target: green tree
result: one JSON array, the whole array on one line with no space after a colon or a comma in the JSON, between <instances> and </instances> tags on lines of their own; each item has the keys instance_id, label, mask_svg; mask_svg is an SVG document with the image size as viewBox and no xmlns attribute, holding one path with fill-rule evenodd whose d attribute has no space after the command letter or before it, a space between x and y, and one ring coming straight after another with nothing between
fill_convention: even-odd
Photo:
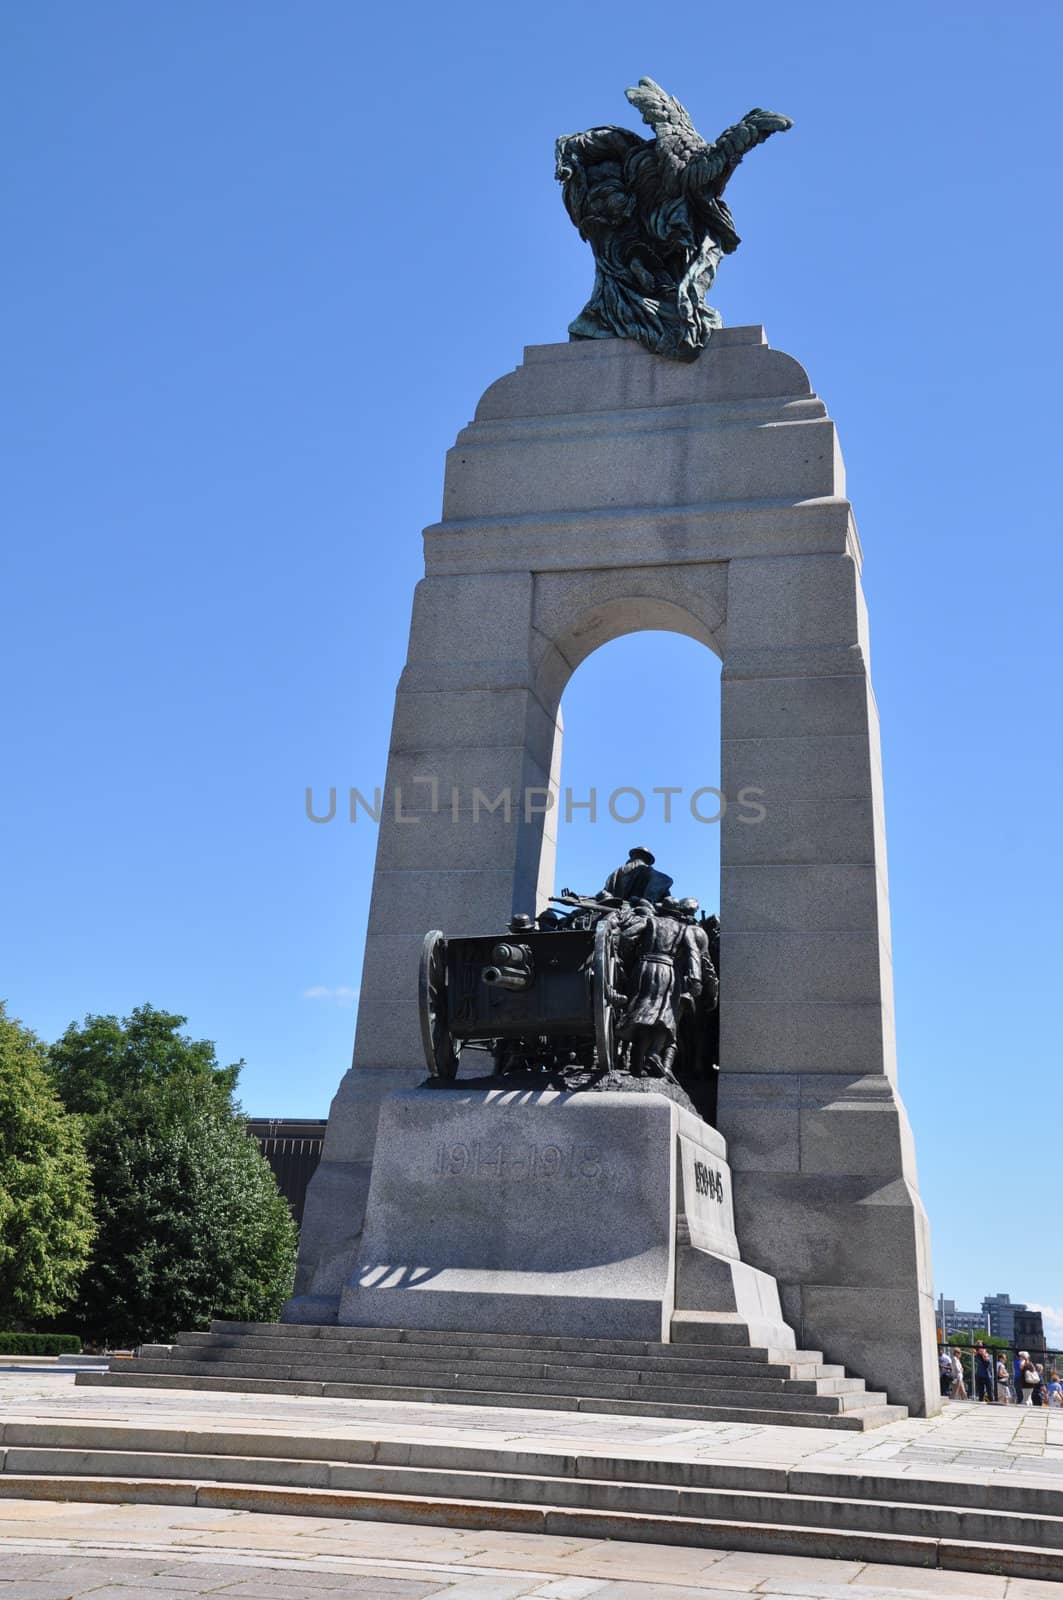
<instances>
[{"instance_id":1,"label":"green tree","mask_svg":"<svg viewBox=\"0 0 1063 1600\"><path fill-rule=\"evenodd\" d=\"M72 1023L49 1052L49 1066L67 1108L89 1118L112 1108L116 1100L137 1087L152 1089L173 1080L187 1084L213 1085L230 1103L244 1062L220 1068L212 1042L195 1041L178 1032L187 1019L143 1005L122 1021L113 1016L88 1016L81 1027Z\"/></svg>"},{"instance_id":2,"label":"green tree","mask_svg":"<svg viewBox=\"0 0 1063 1600\"><path fill-rule=\"evenodd\" d=\"M32 1032L7 1015L4 1003L0 1001L0 1329L57 1316L73 1298L94 1237L89 1171L80 1122L65 1111L47 1073L45 1048Z\"/></svg>"},{"instance_id":3,"label":"green tree","mask_svg":"<svg viewBox=\"0 0 1063 1600\"><path fill-rule=\"evenodd\" d=\"M983 1343L987 1349L1008 1349L1007 1341L996 1336L992 1336L981 1330L976 1330L972 1333L968 1331L958 1331L950 1335L945 1342L950 1346L971 1349L979 1342Z\"/></svg>"},{"instance_id":4,"label":"green tree","mask_svg":"<svg viewBox=\"0 0 1063 1600\"><path fill-rule=\"evenodd\" d=\"M67 1105L84 1113L101 1232L75 1306L79 1326L88 1337L118 1345L171 1339L182 1328L202 1326L213 1316L262 1321L275 1317L293 1285L296 1227L267 1162L248 1135L234 1093L241 1063L220 1068L212 1045L180 1034L185 1018L142 1006L127 1019L89 1016L81 1028L72 1025L51 1050L52 1075Z\"/></svg>"}]
</instances>

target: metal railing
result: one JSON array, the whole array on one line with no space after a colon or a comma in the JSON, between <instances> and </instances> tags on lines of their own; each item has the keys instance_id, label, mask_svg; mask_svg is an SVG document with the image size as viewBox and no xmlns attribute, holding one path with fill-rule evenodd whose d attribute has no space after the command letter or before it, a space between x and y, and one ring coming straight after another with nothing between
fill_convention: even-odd
<instances>
[{"instance_id":1,"label":"metal railing","mask_svg":"<svg viewBox=\"0 0 1063 1600\"><path fill-rule=\"evenodd\" d=\"M1028 1358L1042 1370L1043 1382L1039 1389L1023 1385L1017 1392L1015 1366L1020 1347L987 1340L986 1348L992 1359L994 1370L991 1399L997 1403L1025 1403L1028 1398L1033 1405L1063 1405L1063 1390L1048 1394L1053 1375L1063 1380L1063 1351L1051 1349L1046 1346L1029 1348ZM941 1372L940 1358L942 1351L946 1349L959 1359L962 1370L962 1389L957 1375L951 1380L947 1397L957 1399L979 1399L974 1346L950 1339L938 1342L939 1376ZM1005 1394L996 1377L996 1365L1002 1356L1008 1366L1008 1381ZM946 1392L941 1378L943 1397Z\"/></svg>"}]
</instances>

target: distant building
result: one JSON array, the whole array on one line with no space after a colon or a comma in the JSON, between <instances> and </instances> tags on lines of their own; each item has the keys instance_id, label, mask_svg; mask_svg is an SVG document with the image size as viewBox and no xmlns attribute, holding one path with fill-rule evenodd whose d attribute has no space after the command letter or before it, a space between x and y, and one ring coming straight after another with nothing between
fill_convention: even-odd
<instances>
[{"instance_id":1,"label":"distant building","mask_svg":"<svg viewBox=\"0 0 1063 1600\"><path fill-rule=\"evenodd\" d=\"M982 1309L984 1316L989 1319L983 1322L982 1327L993 1336L1002 1338L1010 1344L1015 1344L1015 1314L1027 1310L1025 1304L1011 1302L1009 1295L1001 1293L983 1298Z\"/></svg>"},{"instance_id":2,"label":"distant building","mask_svg":"<svg viewBox=\"0 0 1063 1600\"><path fill-rule=\"evenodd\" d=\"M288 1202L297 1223L301 1224L307 1187L320 1160L327 1123L325 1119L275 1119L251 1118L246 1121L247 1131L258 1143L276 1177L278 1186Z\"/></svg>"},{"instance_id":3,"label":"distant building","mask_svg":"<svg viewBox=\"0 0 1063 1600\"><path fill-rule=\"evenodd\" d=\"M957 1333L986 1332L984 1312L967 1311L957 1310L955 1301L942 1298L939 1302L939 1322L946 1340Z\"/></svg>"},{"instance_id":4,"label":"distant building","mask_svg":"<svg viewBox=\"0 0 1063 1600\"><path fill-rule=\"evenodd\" d=\"M1014 1343L1017 1348L1025 1349L1033 1356L1046 1353L1046 1343L1042 1313L1023 1307L1016 1309L1014 1321Z\"/></svg>"}]
</instances>

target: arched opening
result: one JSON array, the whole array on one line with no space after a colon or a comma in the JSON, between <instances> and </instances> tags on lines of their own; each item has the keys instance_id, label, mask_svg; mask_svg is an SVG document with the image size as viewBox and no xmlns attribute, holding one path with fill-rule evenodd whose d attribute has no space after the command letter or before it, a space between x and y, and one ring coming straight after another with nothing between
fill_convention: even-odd
<instances>
[{"instance_id":1,"label":"arched opening","mask_svg":"<svg viewBox=\"0 0 1063 1600\"><path fill-rule=\"evenodd\" d=\"M563 723L561 759L554 772L557 789L554 895L595 897L638 846L653 853L653 871L665 876L647 895L653 901L668 893L700 904L673 915L690 918L710 960L709 974L719 962L720 833L726 802L721 783L720 718L720 661L703 640L671 631L641 628L589 649L564 688L559 722ZM650 1046L637 1043L649 1035L634 1021L640 1012L644 969L630 948L616 983L627 999L617 1024L631 1070L673 1073L678 1091L708 1120L715 1124L719 1057L719 1013L714 998L674 1000L673 1020L644 1066L637 1064ZM666 918L652 939L665 938ZM676 983L684 967L676 953Z\"/></svg>"},{"instance_id":2,"label":"arched opening","mask_svg":"<svg viewBox=\"0 0 1063 1600\"><path fill-rule=\"evenodd\" d=\"M672 632L639 631L614 639L588 653L569 680L562 697L564 729L557 809L557 850L553 891L567 887L593 895L634 844L646 846L655 854L658 868L674 879L674 893L696 897L705 909L716 912L719 906L721 792L720 773L720 661L704 644Z\"/></svg>"}]
</instances>

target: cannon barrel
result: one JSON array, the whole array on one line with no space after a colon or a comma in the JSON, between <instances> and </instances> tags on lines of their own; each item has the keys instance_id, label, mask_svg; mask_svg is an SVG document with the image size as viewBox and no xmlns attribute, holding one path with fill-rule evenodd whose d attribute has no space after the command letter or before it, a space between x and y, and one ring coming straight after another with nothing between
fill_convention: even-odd
<instances>
[{"instance_id":1,"label":"cannon barrel","mask_svg":"<svg viewBox=\"0 0 1063 1600\"><path fill-rule=\"evenodd\" d=\"M497 966L488 966L482 970L482 978L484 983L489 986L518 991L526 990L531 984L531 973L524 970L504 970Z\"/></svg>"}]
</instances>

